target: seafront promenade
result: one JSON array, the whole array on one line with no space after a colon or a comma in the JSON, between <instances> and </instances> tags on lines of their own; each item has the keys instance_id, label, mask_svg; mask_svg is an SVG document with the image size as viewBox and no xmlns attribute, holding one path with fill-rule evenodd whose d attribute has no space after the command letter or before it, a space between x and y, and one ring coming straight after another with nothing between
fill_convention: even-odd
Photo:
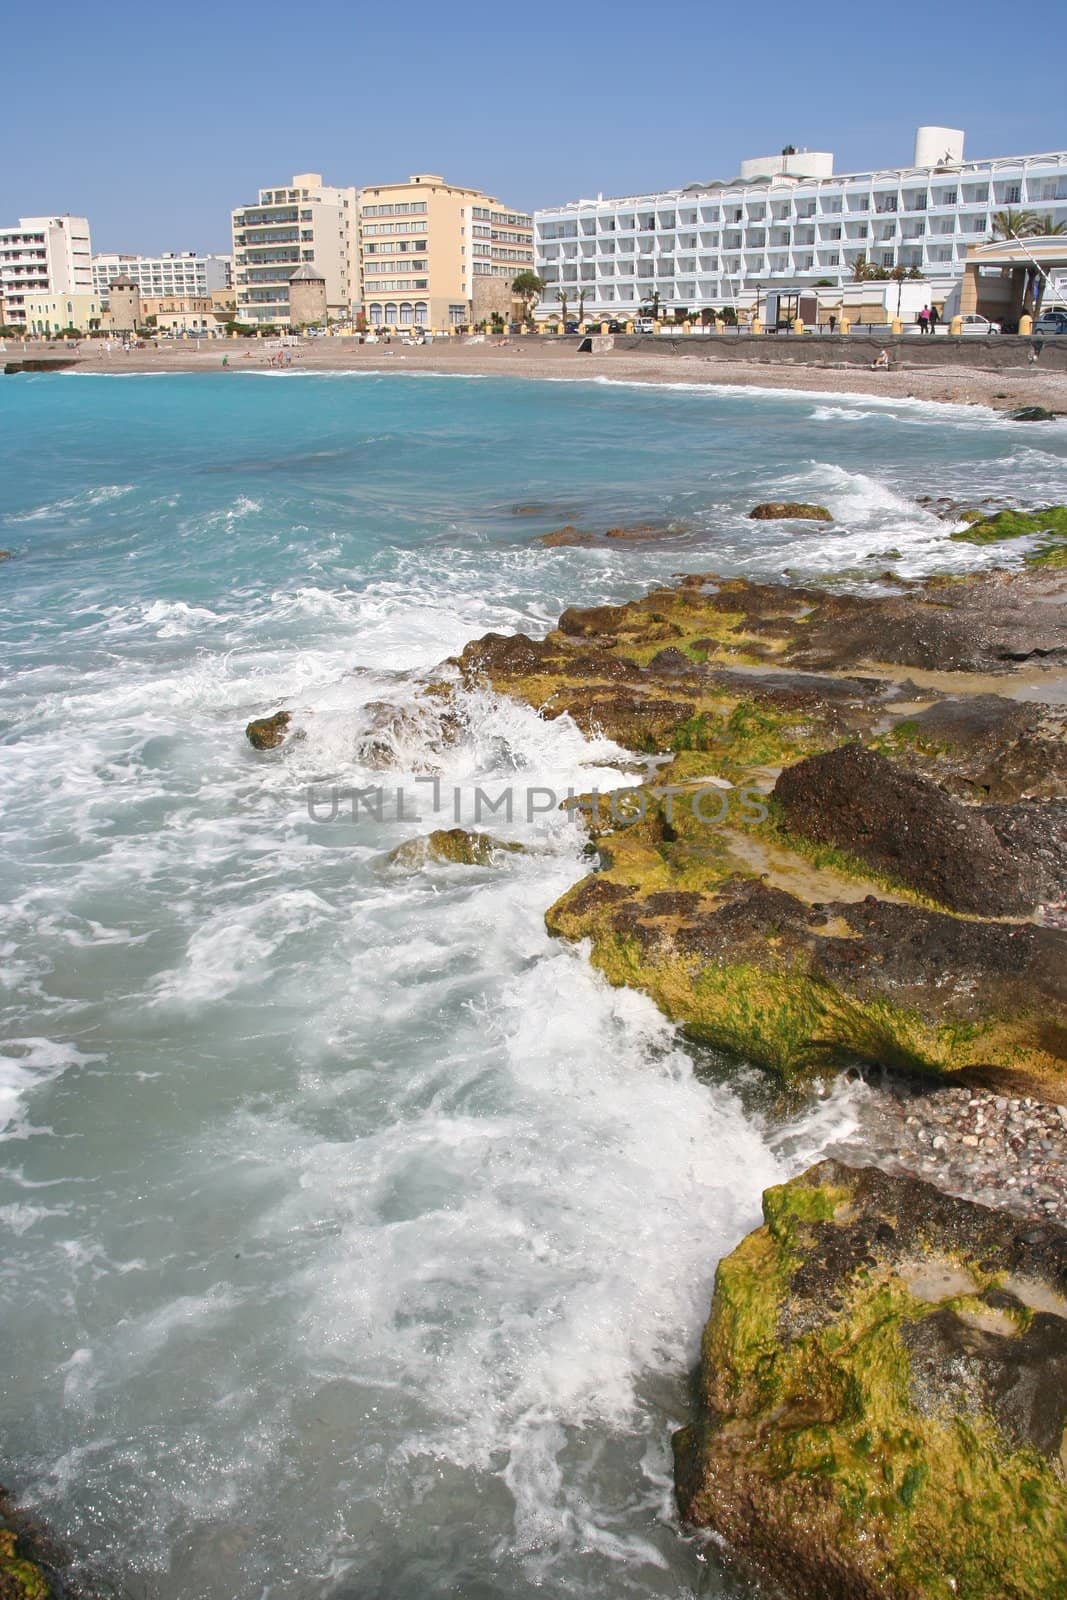
<instances>
[{"instance_id":1,"label":"seafront promenade","mask_svg":"<svg viewBox=\"0 0 1067 1600\"><path fill-rule=\"evenodd\" d=\"M470 375L497 374L559 380L601 378L624 382L719 384L833 393L855 393L961 404L978 404L1008 411L1031 405L1067 413L1067 340L1002 337L983 339L872 338L854 333L846 337L618 336L611 349L581 355L577 337L535 336L413 344L361 345L355 338L307 339L291 346L292 365L280 373L402 370ZM8 342L3 358L7 370L26 360L81 372L267 371L280 346L270 340L160 342L125 351L117 343L83 342L76 352L57 344ZM882 349L888 351L889 370L871 370Z\"/></svg>"}]
</instances>

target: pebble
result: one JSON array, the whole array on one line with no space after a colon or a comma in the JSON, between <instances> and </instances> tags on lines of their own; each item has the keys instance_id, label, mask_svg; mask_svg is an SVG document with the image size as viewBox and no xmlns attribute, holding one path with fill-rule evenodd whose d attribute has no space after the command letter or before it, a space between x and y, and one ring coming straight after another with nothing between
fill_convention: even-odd
<instances>
[{"instance_id":1,"label":"pebble","mask_svg":"<svg viewBox=\"0 0 1067 1600\"><path fill-rule=\"evenodd\" d=\"M1043 1104L1029 1097L1015 1098L986 1091L923 1084L888 1076L867 1078L858 1089L859 1126L854 1134L830 1151L844 1161L861 1162L926 1179L949 1193L1022 1216L1067 1225L1067 1106Z\"/></svg>"}]
</instances>

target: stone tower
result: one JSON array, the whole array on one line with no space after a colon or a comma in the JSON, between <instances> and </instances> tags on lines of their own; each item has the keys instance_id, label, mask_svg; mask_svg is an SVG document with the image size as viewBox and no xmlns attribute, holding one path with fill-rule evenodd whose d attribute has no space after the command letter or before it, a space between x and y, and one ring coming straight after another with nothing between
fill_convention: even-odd
<instances>
[{"instance_id":1,"label":"stone tower","mask_svg":"<svg viewBox=\"0 0 1067 1600\"><path fill-rule=\"evenodd\" d=\"M294 328L319 323L325 325L327 317L327 295L325 278L309 263L303 263L289 278L289 308L290 326Z\"/></svg>"},{"instance_id":2,"label":"stone tower","mask_svg":"<svg viewBox=\"0 0 1067 1600\"><path fill-rule=\"evenodd\" d=\"M118 333L130 333L135 332L141 321L141 299L139 286L134 279L126 275L121 275L110 283L108 291L111 331Z\"/></svg>"}]
</instances>

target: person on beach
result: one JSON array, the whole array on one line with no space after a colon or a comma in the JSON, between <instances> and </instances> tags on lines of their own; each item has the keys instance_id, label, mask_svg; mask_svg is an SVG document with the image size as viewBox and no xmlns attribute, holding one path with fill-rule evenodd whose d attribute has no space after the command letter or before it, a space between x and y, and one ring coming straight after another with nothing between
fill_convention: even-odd
<instances>
[{"instance_id":1,"label":"person on beach","mask_svg":"<svg viewBox=\"0 0 1067 1600\"><path fill-rule=\"evenodd\" d=\"M229 364L229 358L228 354L223 356L221 364L223 368L228 368Z\"/></svg>"},{"instance_id":2,"label":"person on beach","mask_svg":"<svg viewBox=\"0 0 1067 1600\"><path fill-rule=\"evenodd\" d=\"M941 319L940 314L935 306L931 305L929 309L929 317L928 317L930 333L934 335L937 326Z\"/></svg>"},{"instance_id":3,"label":"person on beach","mask_svg":"<svg viewBox=\"0 0 1067 1600\"><path fill-rule=\"evenodd\" d=\"M926 335L929 330L929 306L924 306L918 314L916 319L918 324L921 335Z\"/></svg>"},{"instance_id":4,"label":"person on beach","mask_svg":"<svg viewBox=\"0 0 1067 1600\"><path fill-rule=\"evenodd\" d=\"M871 365L871 370L888 370L890 364L888 350L883 348L876 359Z\"/></svg>"}]
</instances>

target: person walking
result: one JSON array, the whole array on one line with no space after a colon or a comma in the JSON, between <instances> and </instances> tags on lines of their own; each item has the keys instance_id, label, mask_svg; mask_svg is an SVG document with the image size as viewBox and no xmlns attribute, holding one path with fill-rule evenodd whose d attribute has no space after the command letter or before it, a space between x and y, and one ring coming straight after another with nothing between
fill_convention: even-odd
<instances>
[{"instance_id":1,"label":"person walking","mask_svg":"<svg viewBox=\"0 0 1067 1600\"><path fill-rule=\"evenodd\" d=\"M836 314L831 313L828 318L828 325L831 336L835 333L837 322Z\"/></svg>"},{"instance_id":2,"label":"person walking","mask_svg":"<svg viewBox=\"0 0 1067 1600\"><path fill-rule=\"evenodd\" d=\"M920 330L920 335L926 335L929 330L929 306L924 306L919 312L916 319Z\"/></svg>"},{"instance_id":3,"label":"person walking","mask_svg":"<svg viewBox=\"0 0 1067 1600\"><path fill-rule=\"evenodd\" d=\"M941 319L940 314L935 306L931 305L929 309L929 325L931 334L936 333L936 328Z\"/></svg>"}]
</instances>

